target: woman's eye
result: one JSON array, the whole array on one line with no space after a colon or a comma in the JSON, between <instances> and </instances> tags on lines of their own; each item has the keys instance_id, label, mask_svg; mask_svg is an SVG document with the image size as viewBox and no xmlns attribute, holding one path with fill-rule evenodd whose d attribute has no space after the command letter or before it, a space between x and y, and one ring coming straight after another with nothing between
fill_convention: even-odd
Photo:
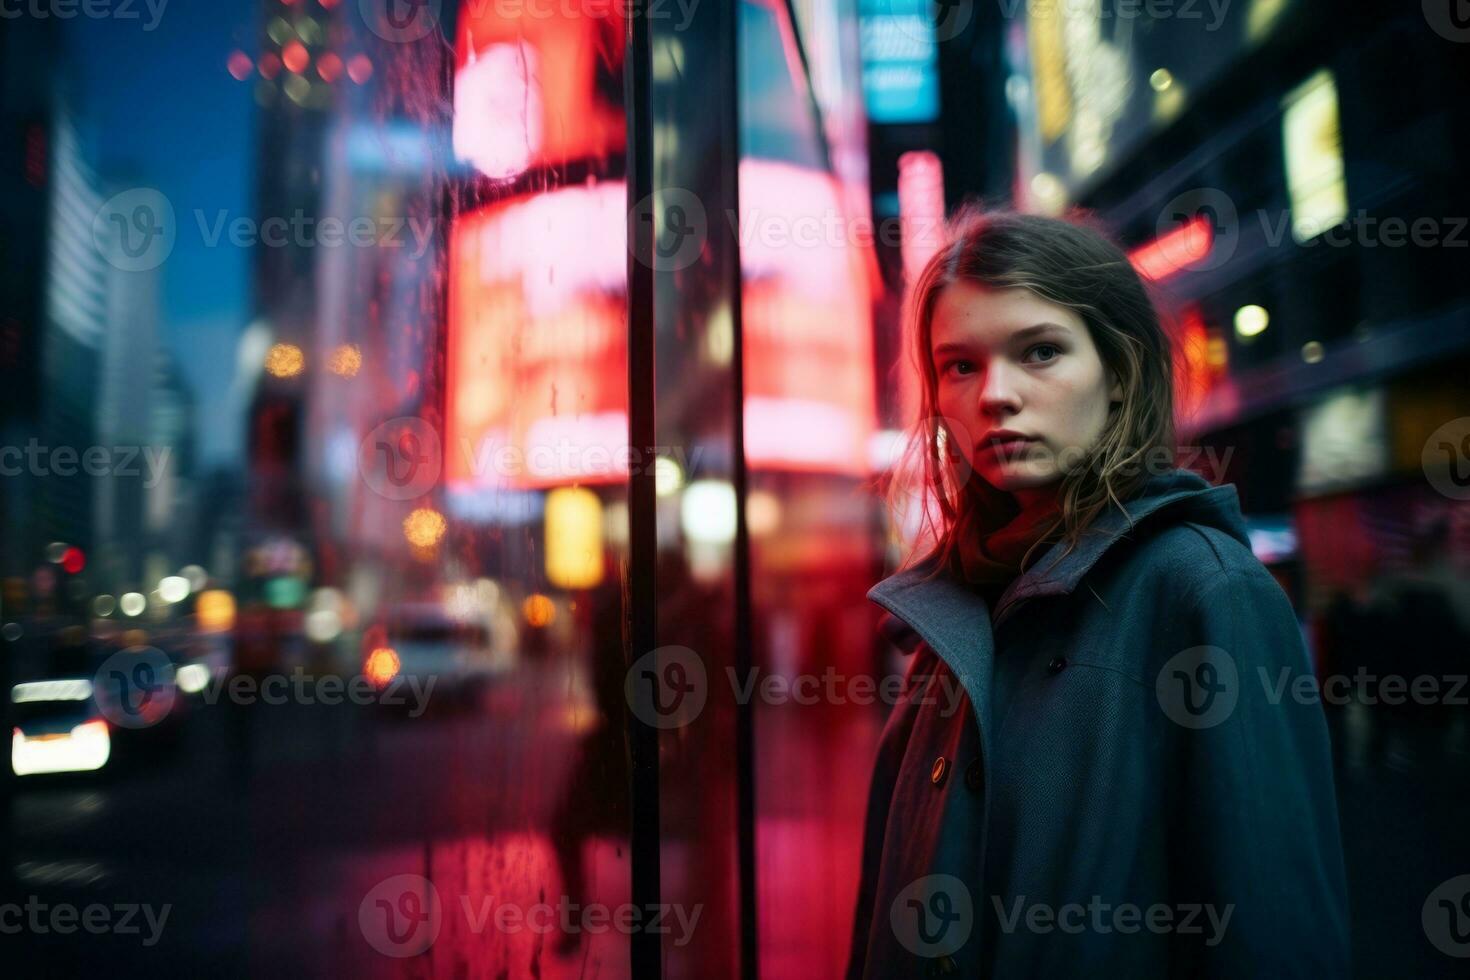
<instances>
[{"instance_id":1,"label":"woman's eye","mask_svg":"<svg viewBox=\"0 0 1470 980\"><path fill-rule=\"evenodd\" d=\"M966 375L974 373L975 368L974 362L961 359L952 361L946 366L946 370L952 373L960 375Z\"/></svg>"},{"instance_id":2,"label":"woman's eye","mask_svg":"<svg viewBox=\"0 0 1470 980\"><path fill-rule=\"evenodd\" d=\"M1053 344L1038 344L1027 350L1026 359L1034 359L1040 362L1046 362L1051 360L1058 356L1062 353L1061 349L1057 346Z\"/></svg>"}]
</instances>

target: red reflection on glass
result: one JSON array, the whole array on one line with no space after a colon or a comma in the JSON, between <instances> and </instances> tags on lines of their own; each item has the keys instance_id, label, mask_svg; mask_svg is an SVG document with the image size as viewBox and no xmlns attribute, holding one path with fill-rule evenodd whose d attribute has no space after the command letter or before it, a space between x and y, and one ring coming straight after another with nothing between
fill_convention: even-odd
<instances>
[{"instance_id":1,"label":"red reflection on glass","mask_svg":"<svg viewBox=\"0 0 1470 980\"><path fill-rule=\"evenodd\" d=\"M1162 279L1208 256L1213 246L1214 228L1203 215L1197 215L1188 221L1150 242L1131 251L1129 257L1139 274L1150 280Z\"/></svg>"},{"instance_id":2,"label":"red reflection on glass","mask_svg":"<svg viewBox=\"0 0 1470 980\"><path fill-rule=\"evenodd\" d=\"M786 163L750 158L740 164L742 293L744 323L746 459L753 468L867 475L867 445L876 419L871 315L864 241L842 207L840 186L831 175Z\"/></svg>"},{"instance_id":3,"label":"red reflection on glass","mask_svg":"<svg viewBox=\"0 0 1470 980\"><path fill-rule=\"evenodd\" d=\"M553 14L515 7L512 11L500 10L501 4L465 3L457 35L453 144L456 155L494 178L508 178L536 165L552 165L586 158L603 158L622 151L625 144L626 119L611 82L619 77L623 48L621 7L592 0L568 0Z\"/></svg>"},{"instance_id":4,"label":"red reflection on glass","mask_svg":"<svg viewBox=\"0 0 1470 980\"><path fill-rule=\"evenodd\" d=\"M335 81L343 72L343 63L340 57L334 52L326 52L319 60L317 66L318 73L323 80L329 82Z\"/></svg>"},{"instance_id":5,"label":"red reflection on glass","mask_svg":"<svg viewBox=\"0 0 1470 980\"><path fill-rule=\"evenodd\" d=\"M82 550L74 545L64 551L60 562L64 570L70 574L76 574L81 572L85 566L85 556Z\"/></svg>"},{"instance_id":6,"label":"red reflection on glass","mask_svg":"<svg viewBox=\"0 0 1470 980\"><path fill-rule=\"evenodd\" d=\"M570 482L621 482L627 474L627 422L625 314L625 184L617 181L518 198L460 218L451 234L447 358L446 479L452 488L549 486Z\"/></svg>"},{"instance_id":7,"label":"red reflection on glass","mask_svg":"<svg viewBox=\"0 0 1470 980\"><path fill-rule=\"evenodd\" d=\"M242 51L238 50L232 52L227 61L227 68L231 75L238 80L244 80L249 76L254 67L251 58Z\"/></svg>"},{"instance_id":8,"label":"red reflection on glass","mask_svg":"<svg viewBox=\"0 0 1470 980\"><path fill-rule=\"evenodd\" d=\"M281 60L289 70L298 74L304 72L310 60L306 47L299 40L294 40L283 46Z\"/></svg>"},{"instance_id":9,"label":"red reflection on glass","mask_svg":"<svg viewBox=\"0 0 1470 980\"><path fill-rule=\"evenodd\" d=\"M943 231L945 210L942 165L938 155L930 151L910 151L899 156L897 189L899 201L902 263L906 281L914 283L925 265L938 249Z\"/></svg>"},{"instance_id":10,"label":"red reflection on glass","mask_svg":"<svg viewBox=\"0 0 1470 980\"><path fill-rule=\"evenodd\" d=\"M366 82L373 75L373 66L371 60L365 55L359 54L354 56L348 61L347 70L348 76L354 83L361 84Z\"/></svg>"}]
</instances>

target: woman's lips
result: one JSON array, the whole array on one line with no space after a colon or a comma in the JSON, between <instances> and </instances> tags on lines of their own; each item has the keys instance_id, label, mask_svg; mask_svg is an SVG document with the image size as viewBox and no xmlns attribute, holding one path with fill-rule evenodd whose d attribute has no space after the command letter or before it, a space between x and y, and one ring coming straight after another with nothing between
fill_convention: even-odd
<instances>
[{"instance_id":1,"label":"woman's lips","mask_svg":"<svg viewBox=\"0 0 1470 980\"><path fill-rule=\"evenodd\" d=\"M987 439L982 444L982 449L994 450L1003 453L1013 453L1039 441L1034 439L1025 437L1006 437L999 439Z\"/></svg>"}]
</instances>

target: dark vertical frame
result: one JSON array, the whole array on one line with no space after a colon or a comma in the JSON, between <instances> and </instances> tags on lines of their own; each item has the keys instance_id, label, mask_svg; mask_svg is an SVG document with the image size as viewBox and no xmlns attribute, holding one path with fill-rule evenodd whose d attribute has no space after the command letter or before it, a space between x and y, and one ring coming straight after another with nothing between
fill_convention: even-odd
<instances>
[{"instance_id":1,"label":"dark vertical frame","mask_svg":"<svg viewBox=\"0 0 1470 980\"><path fill-rule=\"evenodd\" d=\"M747 475L744 447L744 384L742 272L738 235L733 246L736 287L731 294L732 344L732 478L736 500L736 532L734 544L735 664L738 676L749 676L753 664L751 634L752 615L750 553L746 515ZM756 864L754 703L748 699L736 705L736 754L739 905L741 925L741 975L744 980L757 980L759 965ZM735 166L722 170L726 183L722 194L735 215L740 215L739 167L742 151L740 119L739 6L742 0L722 0L720 37L724 40L725 82L722 103L723 145L735 148Z\"/></svg>"},{"instance_id":2,"label":"dark vertical frame","mask_svg":"<svg viewBox=\"0 0 1470 980\"><path fill-rule=\"evenodd\" d=\"M655 440L654 222L640 219L639 203L653 194L652 37L648 5L632 4L628 9L624 86L627 118L627 286L628 298L629 444L650 459ZM659 731L630 711L625 713L629 746L631 899L634 905L643 908L660 903ZM627 593L629 608L629 643L626 653L629 666L644 653L657 647L657 552L654 472L651 466L632 469L629 487L629 559ZM641 929L629 937L632 976L654 978L662 975L660 935Z\"/></svg>"},{"instance_id":3,"label":"dark vertical frame","mask_svg":"<svg viewBox=\"0 0 1470 980\"><path fill-rule=\"evenodd\" d=\"M732 456L731 477L735 487L735 668L740 677L748 677L754 664L751 655L750 539L745 519L745 334L741 295L741 254L738 236L734 240L736 289L731 296L731 361L733 405L731 409ZM753 980L761 973L756 911L756 705L747 698L735 707L735 764L736 824L738 831L739 917L741 921L741 978ZM739 134L739 0L724 0L720 5L720 35L725 43L725 97L722 101L722 144L735 149L735 166L721 170L726 179L723 195L734 213L739 216L739 161L742 155Z\"/></svg>"}]
</instances>

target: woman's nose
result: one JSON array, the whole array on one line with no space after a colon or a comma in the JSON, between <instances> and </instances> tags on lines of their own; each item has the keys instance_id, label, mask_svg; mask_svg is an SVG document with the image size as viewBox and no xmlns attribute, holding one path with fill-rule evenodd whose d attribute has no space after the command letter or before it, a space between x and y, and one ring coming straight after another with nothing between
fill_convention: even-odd
<instances>
[{"instance_id":1,"label":"woman's nose","mask_svg":"<svg viewBox=\"0 0 1470 980\"><path fill-rule=\"evenodd\" d=\"M1013 414L1020 409L1019 399L1010 371L1002 364L996 362L986 367L980 395L981 409L988 414L997 415Z\"/></svg>"}]
</instances>

